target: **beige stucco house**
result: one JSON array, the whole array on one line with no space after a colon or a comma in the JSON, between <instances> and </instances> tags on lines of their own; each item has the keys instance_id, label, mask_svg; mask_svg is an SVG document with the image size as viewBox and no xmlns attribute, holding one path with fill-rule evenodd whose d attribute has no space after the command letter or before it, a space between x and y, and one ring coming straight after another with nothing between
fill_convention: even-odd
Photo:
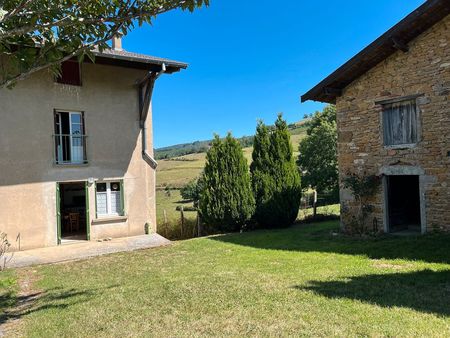
<instances>
[{"instance_id":1,"label":"beige stucco house","mask_svg":"<svg viewBox=\"0 0 450 338\"><path fill-rule=\"evenodd\" d=\"M115 38L111 50L96 53L95 65L87 61L81 65L72 60L63 64L61 77L56 79L47 71L41 71L18 83L12 90L0 88L0 230L6 233L16 250L57 245L65 241L76 240L91 240L144 234L147 226L149 231L156 231L155 202L155 173L156 163L153 159L153 142L151 100L154 83L162 73L171 74L187 67L184 63L123 51L120 40Z\"/></svg>"},{"instance_id":2,"label":"beige stucco house","mask_svg":"<svg viewBox=\"0 0 450 338\"><path fill-rule=\"evenodd\" d=\"M371 200L374 210L368 221L370 226L386 232L392 232L405 230L425 233L436 229L450 230L450 0L429 0L409 15L303 96L301 101L312 100L337 104L338 157L341 186L341 219L343 227L347 226L357 211L353 195L341 185L343 180L348 174L375 175L382 177L379 191Z\"/></svg>"}]
</instances>

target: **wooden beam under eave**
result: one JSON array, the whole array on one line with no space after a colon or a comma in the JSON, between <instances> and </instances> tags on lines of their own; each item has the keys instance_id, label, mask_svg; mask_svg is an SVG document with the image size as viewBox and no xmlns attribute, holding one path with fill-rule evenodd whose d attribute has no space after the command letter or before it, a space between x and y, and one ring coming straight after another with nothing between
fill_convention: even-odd
<instances>
[{"instance_id":1,"label":"wooden beam under eave","mask_svg":"<svg viewBox=\"0 0 450 338\"><path fill-rule=\"evenodd\" d=\"M402 40L395 37L393 37L391 38L393 45L393 47L404 52L405 53L409 51L409 48L407 44L402 41Z\"/></svg>"},{"instance_id":2,"label":"wooden beam under eave","mask_svg":"<svg viewBox=\"0 0 450 338\"><path fill-rule=\"evenodd\" d=\"M343 91L342 90L342 89L330 87L324 87L324 94L328 96L341 96Z\"/></svg>"}]
</instances>

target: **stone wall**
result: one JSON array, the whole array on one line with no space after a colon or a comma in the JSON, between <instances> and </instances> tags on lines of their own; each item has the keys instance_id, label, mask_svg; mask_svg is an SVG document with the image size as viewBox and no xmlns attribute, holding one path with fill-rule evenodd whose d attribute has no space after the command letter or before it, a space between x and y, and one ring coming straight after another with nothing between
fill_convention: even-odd
<instances>
[{"instance_id":1,"label":"stone wall","mask_svg":"<svg viewBox=\"0 0 450 338\"><path fill-rule=\"evenodd\" d=\"M450 230L450 56L450 15L409 43L409 52L398 51L345 88L342 96L337 99L338 146L341 188L342 226L346 225L355 211L355 204L351 193L342 187L342 179L349 173L357 173L363 175L379 175L393 167L417 170L421 172L420 181L421 194L424 202L422 215L427 231L439 228ZM421 129L420 140L416 146L403 149L391 149L384 147L381 120L381 106L375 101L411 95L421 94L417 99ZM377 226L381 231L385 224L383 187L372 201L375 209L368 222Z\"/></svg>"}]
</instances>

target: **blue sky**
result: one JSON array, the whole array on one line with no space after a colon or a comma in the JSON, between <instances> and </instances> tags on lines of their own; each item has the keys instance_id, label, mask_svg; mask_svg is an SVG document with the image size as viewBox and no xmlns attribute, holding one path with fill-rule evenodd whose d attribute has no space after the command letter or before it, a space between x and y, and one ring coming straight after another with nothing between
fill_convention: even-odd
<instances>
[{"instance_id":1,"label":"blue sky","mask_svg":"<svg viewBox=\"0 0 450 338\"><path fill-rule=\"evenodd\" d=\"M303 115L321 109L323 105L312 102L301 104L299 97L305 92L421 4L424 0L379 0L375 1L345 0L312 1L302 0L211 0L211 5L194 13L175 11L159 16L152 26L147 25L136 29L124 38L124 48L128 50L183 61L190 64L188 69L173 75L165 75L158 80L153 99L154 136L155 148L211 138L214 132L224 136L229 131L238 136L253 134L257 120L262 118L268 125L274 121L278 112L282 112L289 123L302 119Z\"/></svg>"}]
</instances>

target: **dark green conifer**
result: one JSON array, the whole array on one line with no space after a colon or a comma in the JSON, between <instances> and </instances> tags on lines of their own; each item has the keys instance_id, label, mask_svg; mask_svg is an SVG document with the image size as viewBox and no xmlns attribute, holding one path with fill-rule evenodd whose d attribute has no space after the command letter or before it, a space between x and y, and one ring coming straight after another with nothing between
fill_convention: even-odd
<instances>
[{"instance_id":1,"label":"dark green conifer","mask_svg":"<svg viewBox=\"0 0 450 338\"><path fill-rule=\"evenodd\" d=\"M293 156L293 151L286 122L282 118L281 113L275 123L275 128L273 132L269 132L268 128L261 122L258 123L257 130L254 140L253 161L251 165L252 187L256 203L255 218L260 227L284 227L293 223L297 217L301 196L300 175Z\"/></svg>"},{"instance_id":2,"label":"dark green conifer","mask_svg":"<svg viewBox=\"0 0 450 338\"><path fill-rule=\"evenodd\" d=\"M204 223L217 229L223 231L238 231L250 219L254 212L255 204L251 188L250 177L247 162L243 154L242 149L238 141L229 134L223 141L217 135L212 143L211 147L207 154L205 167L203 177L203 188L200 200L200 209Z\"/></svg>"}]
</instances>

